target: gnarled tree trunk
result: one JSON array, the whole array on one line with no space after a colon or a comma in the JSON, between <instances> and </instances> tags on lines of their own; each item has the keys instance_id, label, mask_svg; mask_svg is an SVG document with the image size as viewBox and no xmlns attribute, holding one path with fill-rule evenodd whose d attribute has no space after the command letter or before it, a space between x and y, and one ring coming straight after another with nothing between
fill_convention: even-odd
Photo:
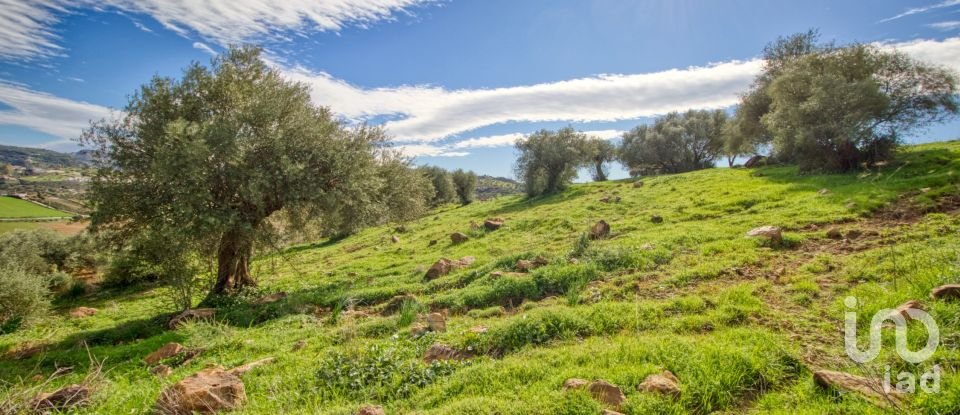
<instances>
[{"instance_id":1,"label":"gnarled tree trunk","mask_svg":"<svg viewBox=\"0 0 960 415\"><path fill-rule=\"evenodd\" d=\"M218 251L218 265L216 282L210 294L212 296L233 293L243 287L256 285L249 271L249 265L252 254L253 242L252 236L247 233L236 230L226 231L222 236Z\"/></svg>"}]
</instances>

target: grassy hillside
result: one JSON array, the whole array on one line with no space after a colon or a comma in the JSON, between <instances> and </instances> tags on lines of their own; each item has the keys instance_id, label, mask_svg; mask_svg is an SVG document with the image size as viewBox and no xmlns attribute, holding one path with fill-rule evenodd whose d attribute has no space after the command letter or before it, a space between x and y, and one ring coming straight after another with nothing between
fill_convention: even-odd
<instances>
[{"instance_id":1,"label":"grassy hillside","mask_svg":"<svg viewBox=\"0 0 960 415\"><path fill-rule=\"evenodd\" d=\"M69 213L63 212L45 207L28 201L10 197L0 197L0 218L31 218L70 217Z\"/></svg>"},{"instance_id":2,"label":"grassy hillside","mask_svg":"<svg viewBox=\"0 0 960 415\"><path fill-rule=\"evenodd\" d=\"M25 161L29 158L34 165L38 167L56 168L63 167L79 167L84 165L84 162L69 154L43 149L0 145L0 164L7 163L18 166L26 166Z\"/></svg>"},{"instance_id":3,"label":"grassy hillside","mask_svg":"<svg viewBox=\"0 0 960 415\"><path fill-rule=\"evenodd\" d=\"M193 323L172 331L163 327L171 309L163 288L97 293L59 304L57 314L32 328L0 336L0 349L11 351L0 362L0 397L83 381L94 359L104 362L92 405L77 413L148 413L161 389L213 363L231 367L263 357L274 356L278 361L242 376L249 400L238 413L354 413L361 404L382 404L389 414L598 414L603 407L586 392L562 390L565 378L603 379L620 386L628 398L621 413L884 413L883 409L856 394L839 394L814 387L810 370L825 368L856 373L883 373L884 364L919 374L930 366L906 364L895 353L892 331L886 331L881 358L861 368L843 353L843 299L850 294L860 299L859 319L864 327L875 311L918 298L940 324L942 344L932 359L944 369L940 394L912 394L899 409L927 413L960 413L960 348L960 303L929 300L930 288L959 281L960 142L907 147L897 162L859 175L799 175L795 168L717 169L644 179L642 188L627 181L575 185L563 193L533 200L512 196L434 212L397 233L393 225L369 229L348 238L320 242L262 256L255 264L261 290L218 308L214 323ZM151 375L142 358L171 340L204 352L175 368L168 379ZM678 376L682 392L675 400L637 391L644 378L667 368ZM448 312L446 332L410 335L427 310ZM421 357L433 343L448 344L471 359L424 364ZM469 257L475 262L429 282L423 273L438 259ZM765 225L784 227L784 243L776 245L744 237L749 229ZM595 241L580 238L600 218L612 225L611 238ZM543 256L549 264L529 272L515 272L516 261ZM81 304L101 310L95 316L79 319L66 318L66 311ZM506 220L501 229L489 232L470 226L495 216ZM256 306L254 298L282 290L290 295L277 303ZM72 371L46 385L40 379L67 365ZM913 345L924 340L924 328L914 325L909 332ZM465 232L471 240L453 245L449 233ZM16 352L35 347L46 351L18 359ZM835 228L848 238L828 238L827 231ZM416 298L399 304L391 299L403 294Z\"/></svg>"}]
</instances>

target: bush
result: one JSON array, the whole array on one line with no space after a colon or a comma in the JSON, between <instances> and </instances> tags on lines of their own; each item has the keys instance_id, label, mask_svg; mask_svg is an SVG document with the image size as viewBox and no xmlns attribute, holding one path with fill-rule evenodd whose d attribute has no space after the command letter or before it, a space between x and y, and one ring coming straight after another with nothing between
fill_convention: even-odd
<instances>
[{"instance_id":1,"label":"bush","mask_svg":"<svg viewBox=\"0 0 960 415\"><path fill-rule=\"evenodd\" d=\"M726 113L721 110L710 111L704 110L691 110L682 114L673 112L656 119L652 126L642 125L625 134L621 143L620 152L621 161L629 169L631 176L678 173L713 167L715 161L724 149L724 127L726 123Z\"/></svg>"},{"instance_id":2,"label":"bush","mask_svg":"<svg viewBox=\"0 0 960 415\"><path fill-rule=\"evenodd\" d=\"M44 313L48 310L50 292L48 288L48 280L44 276L26 271L20 268L4 267L0 269L0 334L11 332Z\"/></svg>"}]
</instances>

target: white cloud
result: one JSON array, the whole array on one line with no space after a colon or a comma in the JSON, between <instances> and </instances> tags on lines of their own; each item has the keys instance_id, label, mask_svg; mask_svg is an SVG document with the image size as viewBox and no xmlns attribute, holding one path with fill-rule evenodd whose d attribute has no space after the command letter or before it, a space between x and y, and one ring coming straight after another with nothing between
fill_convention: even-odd
<instances>
[{"instance_id":1,"label":"white cloud","mask_svg":"<svg viewBox=\"0 0 960 415\"><path fill-rule=\"evenodd\" d=\"M394 147L405 155L411 157L427 156L436 157L460 157L469 155L469 152L459 151L452 151L447 147L428 145L430 144L405 144Z\"/></svg>"},{"instance_id":2,"label":"white cloud","mask_svg":"<svg viewBox=\"0 0 960 415\"><path fill-rule=\"evenodd\" d=\"M47 133L65 139L71 139L79 137L83 129L88 128L90 120L96 120L107 118L111 115L110 109L102 106L70 100L45 93L30 90L22 86L0 81L0 102L12 108L0 110L0 125L16 125Z\"/></svg>"},{"instance_id":3,"label":"white cloud","mask_svg":"<svg viewBox=\"0 0 960 415\"><path fill-rule=\"evenodd\" d=\"M217 52L215 51L207 45L203 43L199 42L194 42L192 46L194 48L203 51L208 54L212 56L217 56Z\"/></svg>"},{"instance_id":4,"label":"white cloud","mask_svg":"<svg viewBox=\"0 0 960 415\"><path fill-rule=\"evenodd\" d=\"M452 144L449 147L457 149L480 148L486 148L510 146L514 145L516 142L526 137L528 134L516 133L508 134L471 138L459 141Z\"/></svg>"},{"instance_id":5,"label":"white cloud","mask_svg":"<svg viewBox=\"0 0 960 415\"><path fill-rule=\"evenodd\" d=\"M26 60L34 58L54 56L62 53L62 48L56 43L59 38L55 32L50 28L59 21L57 16L61 9L57 0L0 0L0 57L15 60Z\"/></svg>"},{"instance_id":6,"label":"white cloud","mask_svg":"<svg viewBox=\"0 0 960 415\"><path fill-rule=\"evenodd\" d=\"M926 25L932 28L943 31L950 31L960 29L960 21L946 21L942 22L938 22Z\"/></svg>"},{"instance_id":7,"label":"white cloud","mask_svg":"<svg viewBox=\"0 0 960 415\"><path fill-rule=\"evenodd\" d=\"M392 19L396 14L433 0L202 0L0 0L0 56L21 59L50 56L60 52L61 48L56 42L58 38L51 28L59 22L59 15L79 8L89 8L149 15L166 28L184 36L195 34L221 46L273 39L285 39L291 35L303 35L317 31L338 31L348 26L366 27L379 21ZM142 30L151 30L134 19L134 24Z\"/></svg>"},{"instance_id":8,"label":"white cloud","mask_svg":"<svg viewBox=\"0 0 960 415\"><path fill-rule=\"evenodd\" d=\"M877 23L887 22L905 17L926 12L932 10L960 5L960 0L946 0L932 5L908 9L904 12L889 18L881 20Z\"/></svg>"},{"instance_id":9,"label":"white cloud","mask_svg":"<svg viewBox=\"0 0 960 415\"><path fill-rule=\"evenodd\" d=\"M478 148L488 148L511 147L518 141L525 139L530 134L518 133L477 137L463 140L444 145L422 144L405 144L396 146L409 156L457 157L471 154L462 150ZM620 137L625 132L620 130L594 130L590 131L582 131L585 135L602 139L611 139Z\"/></svg>"},{"instance_id":10,"label":"white cloud","mask_svg":"<svg viewBox=\"0 0 960 415\"><path fill-rule=\"evenodd\" d=\"M905 53L916 59L946 67L960 74L960 37L953 37L941 41L924 39L893 44L883 44L880 46Z\"/></svg>"}]
</instances>

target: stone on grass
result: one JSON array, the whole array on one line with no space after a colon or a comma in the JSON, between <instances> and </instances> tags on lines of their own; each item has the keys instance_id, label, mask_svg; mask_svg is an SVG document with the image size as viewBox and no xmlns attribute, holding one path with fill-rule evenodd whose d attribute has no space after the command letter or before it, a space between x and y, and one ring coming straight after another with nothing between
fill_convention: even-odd
<instances>
[{"instance_id":1,"label":"stone on grass","mask_svg":"<svg viewBox=\"0 0 960 415\"><path fill-rule=\"evenodd\" d=\"M300 339L302 340L298 340L292 347L291 350L294 351L298 351L304 349L308 344L306 340Z\"/></svg>"},{"instance_id":2,"label":"stone on grass","mask_svg":"<svg viewBox=\"0 0 960 415\"><path fill-rule=\"evenodd\" d=\"M385 415L385 411L382 406L376 405L363 405L359 410L356 415Z\"/></svg>"},{"instance_id":3,"label":"stone on grass","mask_svg":"<svg viewBox=\"0 0 960 415\"><path fill-rule=\"evenodd\" d=\"M488 219L484 221L483 225L486 230L492 231L496 230L503 226L504 222L503 218L491 218L493 219Z\"/></svg>"},{"instance_id":4,"label":"stone on grass","mask_svg":"<svg viewBox=\"0 0 960 415\"><path fill-rule=\"evenodd\" d=\"M854 240L859 238L862 234L862 232L858 230L854 229L852 229L848 231L846 235L846 239L850 240Z\"/></svg>"},{"instance_id":5,"label":"stone on grass","mask_svg":"<svg viewBox=\"0 0 960 415\"><path fill-rule=\"evenodd\" d=\"M898 315L902 316L907 321L912 319L907 310L913 309L920 310L926 310L926 307L920 302L916 300L911 300L902 304L895 309L890 313L889 318Z\"/></svg>"},{"instance_id":6,"label":"stone on grass","mask_svg":"<svg viewBox=\"0 0 960 415\"><path fill-rule=\"evenodd\" d=\"M277 302L282 300L288 297L288 294L285 292L279 292L267 295L258 298L253 304L262 305L269 304Z\"/></svg>"},{"instance_id":7,"label":"stone on grass","mask_svg":"<svg viewBox=\"0 0 960 415\"><path fill-rule=\"evenodd\" d=\"M601 220L592 226L590 233L590 239L603 239L609 236L611 228L609 224L603 220Z\"/></svg>"},{"instance_id":8,"label":"stone on grass","mask_svg":"<svg viewBox=\"0 0 960 415\"><path fill-rule=\"evenodd\" d=\"M400 238L398 236L394 235L392 236L391 237L391 242L394 243L398 243L400 242Z\"/></svg>"},{"instance_id":9,"label":"stone on grass","mask_svg":"<svg viewBox=\"0 0 960 415\"><path fill-rule=\"evenodd\" d=\"M171 329L175 329L184 323L188 321L207 320L213 318L216 310L212 308L201 308L197 309L190 309L183 312L174 317L169 321L168 326Z\"/></svg>"},{"instance_id":10,"label":"stone on grass","mask_svg":"<svg viewBox=\"0 0 960 415\"><path fill-rule=\"evenodd\" d=\"M69 311L69 316L72 318L82 318L89 317L95 315L98 311L97 309L88 307L84 307L80 306Z\"/></svg>"},{"instance_id":11,"label":"stone on grass","mask_svg":"<svg viewBox=\"0 0 960 415\"><path fill-rule=\"evenodd\" d=\"M454 261L445 258L441 258L430 267L426 273L426 278L429 280L435 279L448 274L455 269L456 265Z\"/></svg>"},{"instance_id":12,"label":"stone on grass","mask_svg":"<svg viewBox=\"0 0 960 415\"><path fill-rule=\"evenodd\" d=\"M890 388L889 392L884 391L883 380L879 379L871 379L846 373L827 370L818 370L813 373L814 383L821 388L841 390L841 391L858 393L875 402L884 405L889 404L891 400L897 401L901 401L905 398L904 394L895 388Z\"/></svg>"},{"instance_id":13,"label":"stone on grass","mask_svg":"<svg viewBox=\"0 0 960 415\"><path fill-rule=\"evenodd\" d=\"M835 228L831 228L826 232L826 236L831 239L838 240L843 238L843 234L841 230L838 228L833 227Z\"/></svg>"},{"instance_id":14,"label":"stone on grass","mask_svg":"<svg viewBox=\"0 0 960 415\"><path fill-rule=\"evenodd\" d=\"M181 353L185 350L184 346L178 343L171 342L162 346L158 349L145 357L144 361L147 365L152 366L157 364L161 361L175 356Z\"/></svg>"},{"instance_id":15,"label":"stone on grass","mask_svg":"<svg viewBox=\"0 0 960 415\"><path fill-rule=\"evenodd\" d=\"M680 394L679 380L677 378L671 371L666 370L659 374L654 374L647 376L643 382L638 386L638 390L642 392L655 393L674 397L678 397Z\"/></svg>"},{"instance_id":16,"label":"stone on grass","mask_svg":"<svg viewBox=\"0 0 960 415\"><path fill-rule=\"evenodd\" d=\"M173 371L171 367L161 364L150 368L149 372L154 375L161 377L167 377L171 375Z\"/></svg>"},{"instance_id":17,"label":"stone on grass","mask_svg":"<svg viewBox=\"0 0 960 415\"><path fill-rule=\"evenodd\" d=\"M652 223L657 224L663 223L663 217L659 215L652 215L650 219Z\"/></svg>"},{"instance_id":18,"label":"stone on grass","mask_svg":"<svg viewBox=\"0 0 960 415\"><path fill-rule=\"evenodd\" d=\"M430 330L436 332L445 332L446 330L445 318L443 314L434 312L427 315L426 319Z\"/></svg>"},{"instance_id":19,"label":"stone on grass","mask_svg":"<svg viewBox=\"0 0 960 415\"><path fill-rule=\"evenodd\" d=\"M782 232L780 228L775 226L765 226L761 227L755 228L747 232L747 236L752 237L756 237L765 238L771 241L771 242L778 243L782 242Z\"/></svg>"},{"instance_id":20,"label":"stone on grass","mask_svg":"<svg viewBox=\"0 0 960 415\"><path fill-rule=\"evenodd\" d=\"M188 415L195 412L208 414L223 411L230 411L238 408L247 400L244 384L237 374L219 367L205 369L180 381L162 391L156 405L156 412L167 415Z\"/></svg>"},{"instance_id":21,"label":"stone on grass","mask_svg":"<svg viewBox=\"0 0 960 415\"><path fill-rule=\"evenodd\" d=\"M960 299L960 284L948 284L932 289L931 294L931 298L936 299Z\"/></svg>"},{"instance_id":22,"label":"stone on grass","mask_svg":"<svg viewBox=\"0 0 960 415\"><path fill-rule=\"evenodd\" d=\"M579 389L586 387L590 383L587 380L578 378L571 378L564 381L563 388L564 390Z\"/></svg>"},{"instance_id":23,"label":"stone on grass","mask_svg":"<svg viewBox=\"0 0 960 415\"><path fill-rule=\"evenodd\" d=\"M451 347L445 344L435 343L428 349L423 358L426 363L430 363L436 361L458 360L462 360L466 357L462 353Z\"/></svg>"},{"instance_id":24,"label":"stone on grass","mask_svg":"<svg viewBox=\"0 0 960 415\"><path fill-rule=\"evenodd\" d=\"M633 187L636 188L641 188L644 186L644 182L642 181L637 181L633 183Z\"/></svg>"},{"instance_id":25,"label":"stone on grass","mask_svg":"<svg viewBox=\"0 0 960 415\"><path fill-rule=\"evenodd\" d=\"M457 244L465 242L470 239L469 238L466 234L459 232L455 232L450 235L451 240L453 244Z\"/></svg>"},{"instance_id":26,"label":"stone on grass","mask_svg":"<svg viewBox=\"0 0 960 415\"><path fill-rule=\"evenodd\" d=\"M529 272L537 268L547 265L550 262L542 256L538 256L532 260L518 260L515 266L515 270L522 272Z\"/></svg>"},{"instance_id":27,"label":"stone on grass","mask_svg":"<svg viewBox=\"0 0 960 415\"><path fill-rule=\"evenodd\" d=\"M603 380L597 380L589 384L588 389L595 400L596 400L606 405L618 408L627 399L619 387Z\"/></svg>"},{"instance_id":28,"label":"stone on grass","mask_svg":"<svg viewBox=\"0 0 960 415\"><path fill-rule=\"evenodd\" d=\"M52 411L61 411L80 406L84 406L90 403L90 395L92 391L88 386L73 384L50 393L40 393L31 401L31 405L36 412L45 413Z\"/></svg>"}]
</instances>

